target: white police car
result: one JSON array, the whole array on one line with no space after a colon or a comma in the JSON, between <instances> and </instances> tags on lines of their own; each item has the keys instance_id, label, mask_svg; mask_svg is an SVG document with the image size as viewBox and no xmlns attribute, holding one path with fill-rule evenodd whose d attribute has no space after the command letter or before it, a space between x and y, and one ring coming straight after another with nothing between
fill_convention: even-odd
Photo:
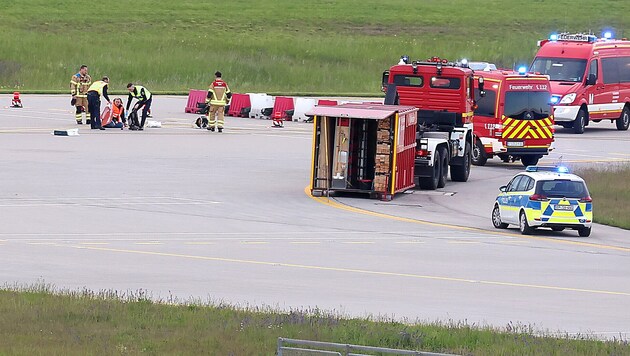
<instances>
[{"instance_id":1,"label":"white police car","mask_svg":"<svg viewBox=\"0 0 630 356\"><path fill-rule=\"evenodd\" d=\"M495 228L504 229L510 224L517 225L522 234L530 234L535 228L542 227L550 228L554 231L561 231L565 229L573 229L578 231L579 236L586 237L590 235L592 226L592 201L584 180L576 175L569 173L567 167L528 166L525 171L514 176L508 184L499 188L501 192L496 199L492 213L492 222Z\"/></svg>"}]
</instances>

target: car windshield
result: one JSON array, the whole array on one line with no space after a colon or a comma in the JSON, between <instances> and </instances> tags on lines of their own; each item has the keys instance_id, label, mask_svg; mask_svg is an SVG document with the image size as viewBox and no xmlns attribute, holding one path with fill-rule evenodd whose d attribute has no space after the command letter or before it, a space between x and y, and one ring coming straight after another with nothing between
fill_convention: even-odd
<instances>
[{"instance_id":1,"label":"car windshield","mask_svg":"<svg viewBox=\"0 0 630 356\"><path fill-rule=\"evenodd\" d=\"M590 195L584 182L567 180L542 180L537 182L536 187L536 193L552 198L583 198Z\"/></svg>"},{"instance_id":2,"label":"car windshield","mask_svg":"<svg viewBox=\"0 0 630 356\"><path fill-rule=\"evenodd\" d=\"M549 75L551 81L578 82L582 82L586 67L586 60L580 59L552 58L539 58L534 59L530 72L540 73L544 75Z\"/></svg>"},{"instance_id":3,"label":"car windshield","mask_svg":"<svg viewBox=\"0 0 630 356\"><path fill-rule=\"evenodd\" d=\"M548 117L551 111L550 100L550 92L524 91L508 91L505 95L504 115L511 118L521 120L533 120L542 119Z\"/></svg>"}]
</instances>

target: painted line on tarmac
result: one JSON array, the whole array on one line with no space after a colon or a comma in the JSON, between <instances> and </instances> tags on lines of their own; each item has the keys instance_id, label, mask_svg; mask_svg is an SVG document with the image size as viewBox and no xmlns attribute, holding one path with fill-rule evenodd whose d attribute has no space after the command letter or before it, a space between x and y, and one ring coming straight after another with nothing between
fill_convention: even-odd
<instances>
[{"instance_id":1,"label":"painted line on tarmac","mask_svg":"<svg viewBox=\"0 0 630 356\"><path fill-rule=\"evenodd\" d=\"M310 193L308 185L303 191L307 196L317 202L331 207L350 212L392 220L423 225L446 228L464 231L511 237L557 243L585 247L595 248L626 252L630 252L630 248L625 247L585 242L562 240L551 238L537 236L516 234L505 232L486 230L479 228L463 226L451 224L433 222L391 215L372 211L343 204L333 199L322 197L313 197Z\"/></svg>"},{"instance_id":2,"label":"painted line on tarmac","mask_svg":"<svg viewBox=\"0 0 630 356\"><path fill-rule=\"evenodd\" d=\"M277 267L282 267L309 270L350 273L368 275L392 277L398 277L461 283L508 287L536 289L569 292L574 292L605 295L612 295L630 297L630 292L613 291L545 285L485 280L477 280L464 278L424 275L409 273L392 272L373 270L321 266L275 262L204 256L138 250L120 249L91 246L66 246L57 244L55 246L96 251L167 257L181 258L194 260L235 263L241 264Z\"/></svg>"}]
</instances>

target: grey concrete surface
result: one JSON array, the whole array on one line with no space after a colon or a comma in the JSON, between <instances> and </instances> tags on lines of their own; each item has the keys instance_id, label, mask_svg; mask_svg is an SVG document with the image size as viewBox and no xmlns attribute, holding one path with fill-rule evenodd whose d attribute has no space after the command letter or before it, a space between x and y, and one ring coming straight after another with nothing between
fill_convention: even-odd
<instances>
[{"instance_id":1,"label":"grey concrete surface","mask_svg":"<svg viewBox=\"0 0 630 356\"><path fill-rule=\"evenodd\" d=\"M380 315L409 320L461 320L500 327L513 323L533 325L535 329L613 337L630 336L630 276L630 237L627 231L596 225L591 239L578 238L574 233L541 232L525 239L512 230L498 232L491 227L489 213L498 188L520 169L518 164L505 165L493 161L486 167L474 167L469 183L450 183L438 192L413 191L387 203L354 197L315 200L304 193L310 171L311 125L287 122L285 129L273 129L268 121L228 117L226 132L219 134L191 128L196 115L184 114L185 97L155 97L153 119L163 122L163 128L136 132L116 130L94 131L81 125L79 137L58 137L50 134L54 128L77 128L66 96L23 96L25 109L3 108L10 103L10 95L0 96L0 283L15 284L49 283L59 288L77 288L129 290L145 289L158 299L173 296L184 299L219 300L241 305L266 305L283 309L317 307L353 316ZM579 137L559 131L556 150L549 160L562 159L574 164L607 164L629 160L629 132L618 132L605 123Z\"/></svg>"}]
</instances>

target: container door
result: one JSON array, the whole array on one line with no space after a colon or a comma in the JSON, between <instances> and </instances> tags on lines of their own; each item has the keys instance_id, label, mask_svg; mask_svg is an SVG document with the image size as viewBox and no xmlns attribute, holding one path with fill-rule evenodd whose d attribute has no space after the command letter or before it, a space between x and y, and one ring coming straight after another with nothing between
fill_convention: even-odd
<instances>
[{"instance_id":1,"label":"container door","mask_svg":"<svg viewBox=\"0 0 630 356\"><path fill-rule=\"evenodd\" d=\"M335 133L335 138L333 154L333 171L331 188L336 189L343 189L347 188L348 177L348 169L350 137L350 130L349 119L337 118Z\"/></svg>"}]
</instances>

